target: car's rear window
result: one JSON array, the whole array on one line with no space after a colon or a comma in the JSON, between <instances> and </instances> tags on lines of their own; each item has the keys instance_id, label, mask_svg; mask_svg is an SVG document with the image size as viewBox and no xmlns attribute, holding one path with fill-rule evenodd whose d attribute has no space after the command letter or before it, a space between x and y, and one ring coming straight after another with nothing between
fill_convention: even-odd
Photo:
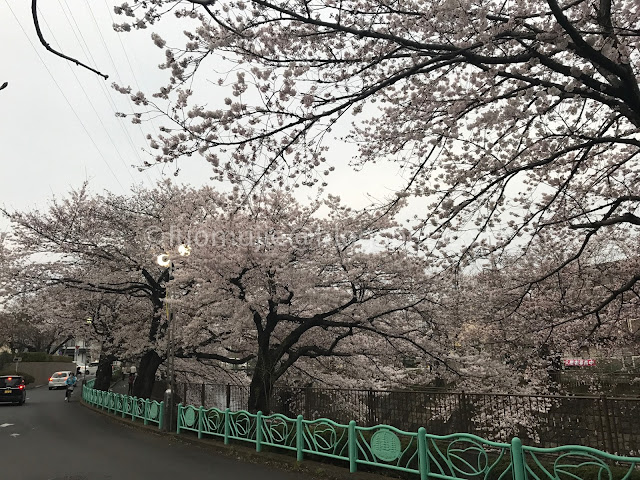
<instances>
[{"instance_id":1,"label":"car's rear window","mask_svg":"<svg viewBox=\"0 0 640 480\"><path fill-rule=\"evenodd\" d=\"M19 386L23 381L22 377L17 376L19 377L0 378L0 388L5 387L12 387Z\"/></svg>"},{"instance_id":2,"label":"car's rear window","mask_svg":"<svg viewBox=\"0 0 640 480\"><path fill-rule=\"evenodd\" d=\"M53 374L52 378L60 378L67 377L68 375L67 373L63 372L58 372Z\"/></svg>"}]
</instances>

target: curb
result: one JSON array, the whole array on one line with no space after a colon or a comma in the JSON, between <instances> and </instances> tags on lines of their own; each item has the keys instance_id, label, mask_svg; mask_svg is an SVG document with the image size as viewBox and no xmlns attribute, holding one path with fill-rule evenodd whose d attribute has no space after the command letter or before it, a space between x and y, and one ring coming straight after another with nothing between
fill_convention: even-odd
<instances>
[{"instance_id":1,"label":"curb","mask_svg":"<svg viewBox=\"0 0 640 480\"><path fill-rule=\"evenodd\" d=\"M252 448L236 443L229 445L225 445L220 441L213 439L200 439L187 433L179 434L160 430L154 426L146 426L141 422L113 415L101 409L88 404L81 400L79 403L84 407L102 415L120 424L185 444L192 445L207 450L211 453L217 454L243 462L268 466L272 468L292 472L299 472L318 480L387 480L391 478L405 478L418 479L416 475L405 476L392 474L384 475L367 472L350 473L347 461L344 467L308 459L298 463L295 457L275 452L257 452Z\"/></svg>"}]
</instances>

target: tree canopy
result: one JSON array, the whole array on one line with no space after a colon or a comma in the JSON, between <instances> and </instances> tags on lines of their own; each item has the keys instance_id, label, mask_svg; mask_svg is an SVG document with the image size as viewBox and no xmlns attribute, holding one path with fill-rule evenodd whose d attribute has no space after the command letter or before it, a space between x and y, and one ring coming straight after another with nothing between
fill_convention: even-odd
<instances>
[{"instance_id":1,"label":"tree canopy","mask_svg":"<svg viewBox=\"0 0 640 480\"><path fill-rule=\"evenodd\" d=\"M290 187L327 184L338 161L329 152L336 140L355 143L359 150L352 163L360 166L383 161L400 166L405 184L396 197L410 197L421 212L411 225L415 241L431 252L456 251L458 261L505 250L527 256L528 249L545 236L563 237L567 255L541 276L551 275L576 262L597 234L633 241L637 237L639 193L637 189L640 115L638 4L632 0L484 2L474 0L405 2L370 1L214 1L171 2L157 1L121 5L116 12L135 19L117 26L123 31L154 26L169 7L189 25L184 46L167 44L158 34L151 35L155 44L164 50L168 81L155 92L132 92L128 86L117 87L141 107L133 118L137 122L150 112L167 112L165 125L151 143L157 150L156 162L169 162L198 153L211 163L216 178L232 182ZM192 91L188 86L197 75L209 76L207 66L224 56L226 71L205 91ZM594 311L604 308L622 292L634 289L640 273L633 272L608 295L602 295Z\"/></svg>"},{"instance_id":2,"label":"tree canopy","mask_svg":"<svg viewBox=\"0 0 640 480\"><path fill-rule=\"evenodd\" d=\"M412 214L403 235L435 268L458 276L480 259L506 275L501 283L486 283L483 288L496 288L494 312L504 319L494 338L514 338L524 330L506 331L523 319L538 336L533 343L542 352L552 337L573 321L583 341L606 337L610 328L619 329L620 322L607 322L637 313L639 195L640 61L640 7L635 0L605 0L489 2L475 0L367 1L196 0L186 1L147 0L121 5L114 10L124 17L117 30L158 28L169 12L184 24L184 44L170 44L157 32L151 34L153 43L165 52L160 68L167 72L167 82L153 91L136 92L126 85L114 85L137 105L137 111L124 113L137 123L159 114L165 118L159 133L149 133L150 145L158 152L148 166L200 155L212 166L213 178L234 184L245 200L261 196L262 187L287 190L326 186L336 168L345 162L359 169L378 162L395 166L404 185L383 203L391 210L405 206ZM357 145L355 157L346 159L335 148L339 144ZM212 77L212 64L222 73Z\"/></svg>"}]
</instances>

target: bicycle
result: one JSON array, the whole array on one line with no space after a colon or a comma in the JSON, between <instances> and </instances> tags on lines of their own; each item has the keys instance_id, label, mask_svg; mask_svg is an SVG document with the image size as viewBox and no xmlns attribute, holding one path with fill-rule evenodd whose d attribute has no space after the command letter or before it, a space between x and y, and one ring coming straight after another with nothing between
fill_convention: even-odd
<instances>
[{"instance_id":1,"label":"bicycle","mask_svg":"<svg viewBox=\"0 0 640 480\"><path fill-rule=\"evenodd\" d=\"M70 402L74 390L73 386L67 386L65 393L65 400L66 402Z\"/></svg>"}]
</instances>

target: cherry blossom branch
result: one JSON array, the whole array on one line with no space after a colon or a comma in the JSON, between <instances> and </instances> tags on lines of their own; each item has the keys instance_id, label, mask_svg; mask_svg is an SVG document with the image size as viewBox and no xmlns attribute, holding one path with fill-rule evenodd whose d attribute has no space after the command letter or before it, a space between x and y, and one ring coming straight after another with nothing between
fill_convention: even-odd
<instances>
[{"instance_id":1,"label":"cherry blossom branch","mask_svg":"<svg viewBox=\"0 0 640 480\"><path fill-rule=\"evenodd\" d=\"M623 223L633 224L636 225L640 225L640 217L639 217L629 212L620 216L610 217L605 220L594 222L585 223L577 224L570 225L569 228L574 229L590 228L597 229L601 227Z\"/></svg>"},{"instance_id":2,"label":"cherry blossom branch","mask_svg":"<svg viewBox=\"0 0 640 480\"><path fill-rule=\"evenodd\" d=\"M175 354L177 358L195 358L199 360L216 360L225 363L233 365L240 365L248 362L256 357L254 354L247 355L241 358L236 358L228 357L221 355L213 353L197 352L188 352L180 348Z\"/></svg>"},{"instance_id":3,"label":"cherry blossom branch","mask_svg":"<svg viewBox=\"0 0 640 480\"><path fill-rule=\"evenodd\" d=\"M102 77L106 80L108 79L108 75L104 74L97 70L85 64L74 58L68 56L64 54L53 49L45 40L40 28L37 11L37 0L32 0L31 8L33 21L36 32L41 44L49 51L56 55L77 65L85 68L98 75Z\"/></svg>"}]
</instances>

